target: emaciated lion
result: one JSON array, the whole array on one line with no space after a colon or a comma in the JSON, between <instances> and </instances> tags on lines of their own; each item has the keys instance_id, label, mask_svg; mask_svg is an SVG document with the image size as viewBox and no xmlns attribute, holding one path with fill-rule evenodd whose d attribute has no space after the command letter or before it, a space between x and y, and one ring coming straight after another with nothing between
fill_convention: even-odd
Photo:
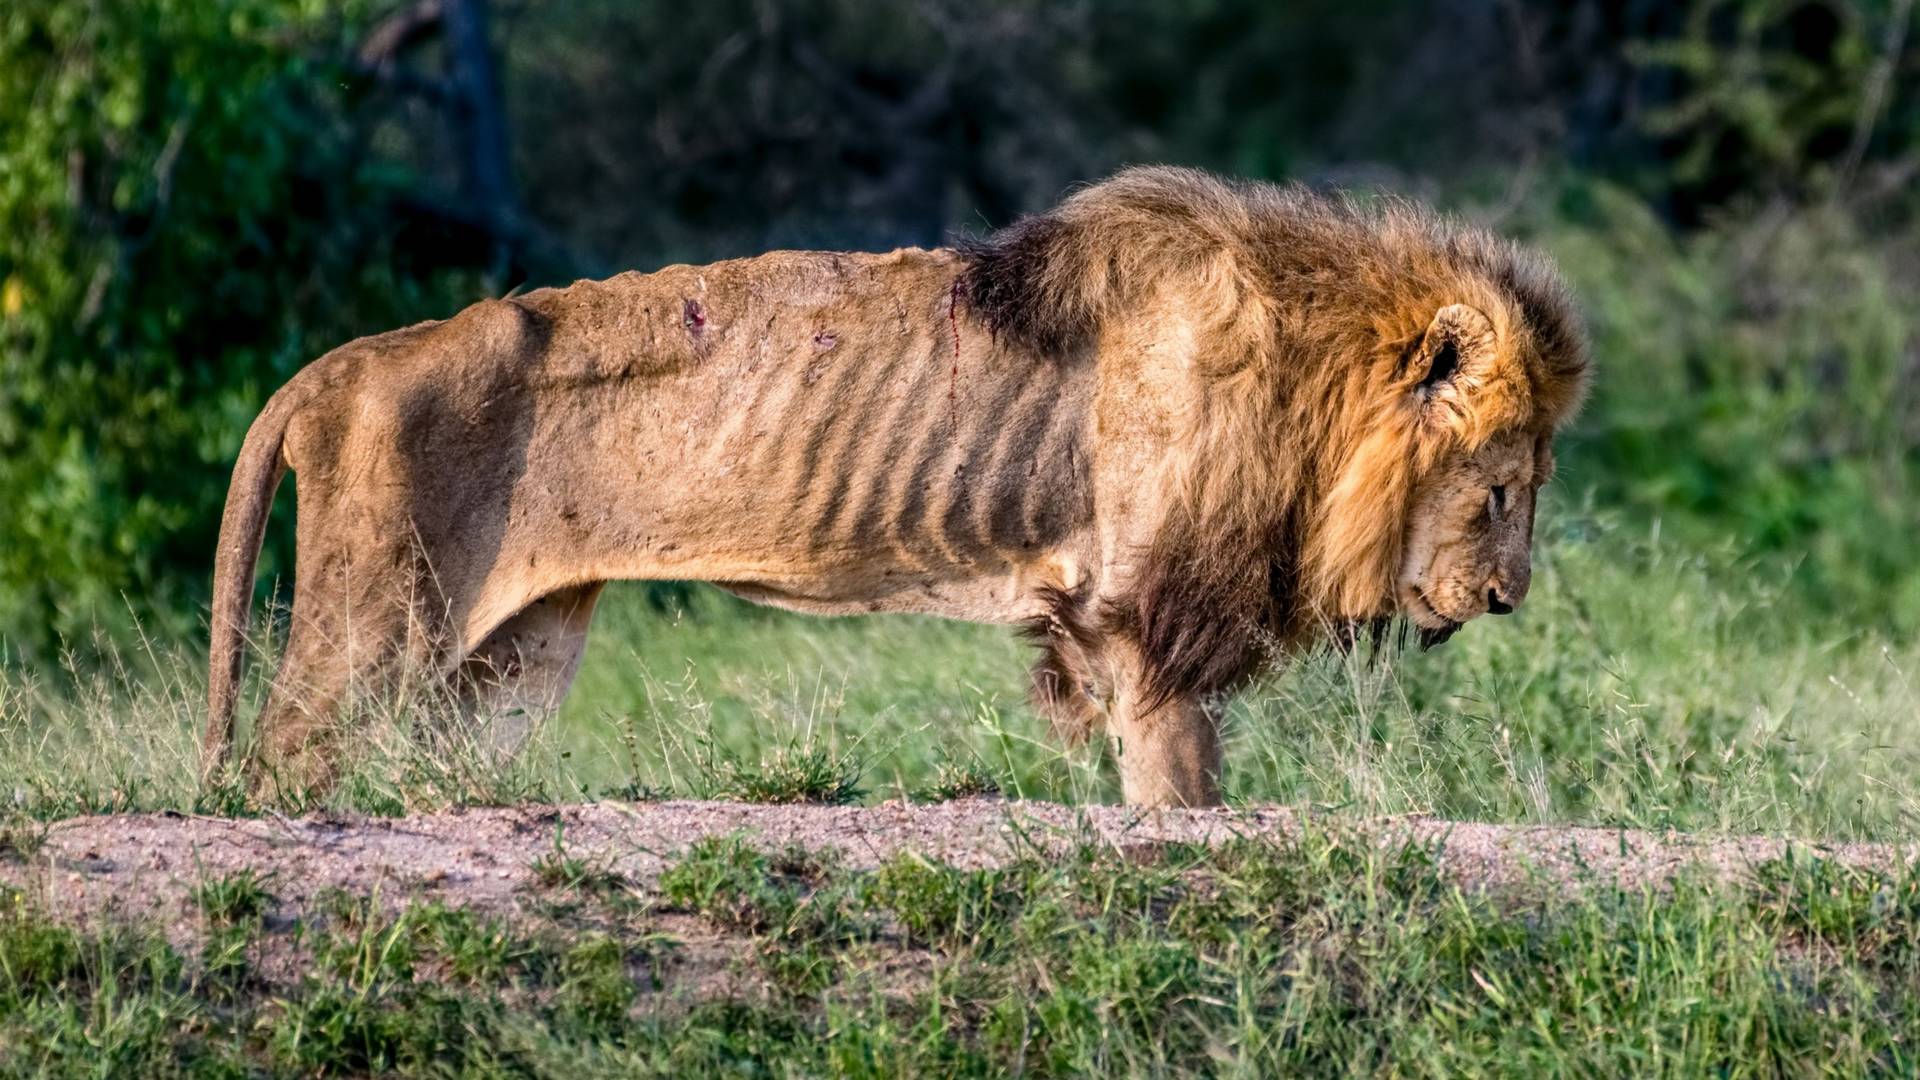
<instances>
[{"instance_id":1,"label":"emaciated lion","mask_svg":"<svg viewBox=\"0 0 1920 1080\"><path fill-rule=\"evenodd\" d=\"M1561 281L1542 257L1399 201L1369 208L1292 189L1161 167L1126 171L985 239L946 250L861 254L781 252L700 267L678 266L479 303L450 318L350 342L313 362L273 396L248 433L234 472L216 559L206 763L217 768L230 744L255 567L274 490L287 468L298 475L297 559L289 641L259 721L252 776L263 792L324 789L334 778L346 731L335 719L351 696L404 670L444 677L473 710L556 706L574 675L602 583L617 579L702 580L757 601L813 613L914 612L1024 626L1041 647L1034 699L1064 733L1108 732L1129 803L1211 805L1221 797L1217 704L1271 656L1396 616L1437 640L1482 613L1508 613L1527 595L1536 492L1552 470L1551 437L1582 399L1588 366L1583 334Z\"/></svg>"}]
</instances>

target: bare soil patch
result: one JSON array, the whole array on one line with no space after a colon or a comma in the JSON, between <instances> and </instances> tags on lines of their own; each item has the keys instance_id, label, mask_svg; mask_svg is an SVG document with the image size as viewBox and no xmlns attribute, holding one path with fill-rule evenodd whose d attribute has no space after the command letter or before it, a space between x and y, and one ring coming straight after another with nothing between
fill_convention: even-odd
<instances>
[{"instance_id":1,"label":"bare soil patch","mask_svg":"<svg viewBox=\"0 0 1920 1080\"><path fill-rule=\"evenodd\" d=\"M1920 845L1826 844L1762 837L1706 837L1594 827L1493 825L1411 817L1364 820L1316 818L1285 807L1145 812L1128 808L969 799L937 804L860 807L778 806L686 801L467 809L402 818L332 817L225 819L167 813L79 818L53 823L33 855L0 864L0 883L19 890L61 919L84 924L123 919L186 927L193 922L193 886L249 867L267 883L281 920L296 915L329 889L379 897L390 903L430 901L512 915L539 892L535 863L556 850L618 874L635 890L647 892L682 850L703 837L737 834L759 847L834 850L848 868L872 867L908 850L957 867L980 868L1094 844L1145 859L1172 843L1216 845L1241 836L1286 840L1312 828L1364 836L1383 846L1419 845L1431 851L1439 870L1468 889L1541 894L1599 886L1658 887L1688 869L1729 880L1790 851L1883 870L1916 855Z\"/></svg>"}]
</instances>

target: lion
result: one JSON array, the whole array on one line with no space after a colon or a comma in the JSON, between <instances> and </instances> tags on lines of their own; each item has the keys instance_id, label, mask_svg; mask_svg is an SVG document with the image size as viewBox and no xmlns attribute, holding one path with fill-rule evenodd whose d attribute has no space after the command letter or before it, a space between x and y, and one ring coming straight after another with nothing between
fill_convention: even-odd
<instances>
[{"instance_id":1,"label":"lion","mask_svg":"<svg viewBox=\"0 0 1920 1080\"><path fill-rule=\"evenodd\" d=\"M1527 595L1537 491L1552 472L1552 439L1583 399L1589 366L1583 330L1563 282L1546 258L1402 200L1367 203L1174 167L1136 167L1078 191L1054 209L953 248L872 254L793 252L618 276L478 303L447 319L360 339L313 361L272 397L248 431L234 471L215 560L206 770L227 760L258 553L276 487L289 468L297 475L296 563L289 637L260 715L248 772L257 794L324 791L337 777L347 697L406 668L444 680L473 711L556 708L575 673L604 582L639 579L701 580L754 601L812 613L915 612L1022 627L1039 646L1032 697L1068 739L1106 731L1128 804L1201 807L1221 801L1220 704L1270 662L1352 628L1401 618L1435 642L1481 614L1511 612Z\"/></svg>"}]
</instances>

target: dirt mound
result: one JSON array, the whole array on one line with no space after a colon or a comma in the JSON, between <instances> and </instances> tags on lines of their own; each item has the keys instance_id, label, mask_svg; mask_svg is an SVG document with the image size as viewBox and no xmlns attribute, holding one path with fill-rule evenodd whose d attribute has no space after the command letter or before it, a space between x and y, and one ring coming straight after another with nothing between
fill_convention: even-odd
<instances>
[{"instance_id":1,"label":"dirt mound","mask_svg":"<svg viewBox=\"0 0 1920 1080\"><path fill-rule=\"evenodd\" d=\"M1395 847L1410 843L1428 848L1442 872L1471 889L1562 890L1601 885L1657 887L1687 867L1727 879L1792 850L1878 868L1915 855L1914 846L1808 843L1760 837L1711 838L1591 827L1493 825L1408 817L1357 821L1309 816L1287 808L1145 812L1124 808L970 799L938 804L835 807L676 802L471 809L401 818L336 817L225 819L168 813L71 819L53 824L32 856L0 864L0 882L21 890L63 919L89 923L101 917L179 921L189 910L191 888L246 867L266 879L285 910L303 908L326 889L511 912L533 883L536 862L556 850L606 868L646 890L678 853L703 836L738 834L765 848L835 849L849 867L872 867L905 850L960 867L988 867L1026 855L1050 855L1088 843L1147 858L1169 843L1218 844L1240 836L1286 840L1310 832L1338 831Z\"/></svg>"}]
</instances>

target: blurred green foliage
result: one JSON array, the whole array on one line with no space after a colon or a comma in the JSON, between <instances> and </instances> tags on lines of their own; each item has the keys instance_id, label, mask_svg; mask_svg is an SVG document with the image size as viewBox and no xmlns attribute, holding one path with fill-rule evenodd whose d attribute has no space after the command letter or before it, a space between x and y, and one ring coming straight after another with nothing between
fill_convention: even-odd
<instances>
[{"instance_id":1,"label":"blurred green foliage","mask_svg":"<svg viewBox=\"0 0 1920 1080\"><path fill-rule=\"evenodd\" d=\"M1566 451L1570 484L1689 538L1698 546L1731 539L1749 554L1769 555L1788 565L1805 611L1911 633L1920 625L1920 314L1895 248L1831 205L1729 220L1715 228L1677 233L1655 218L1644 203L1615 187L1571 184L1558 204L1543 212L1537 239L1557 255L1587 308L1601 370L1592 400Z\"/></svg>"},{"instance_id":2,"label":"blurred green foliage","mask_svg":"<svg viewBox=\"0 0 1920 1080\"><path fill-rule=\"evenodd\" d=\"M372 166L345 117L352 104L328 60L346 29L333 5L306 0L104 0L95 4L26 0L0 10L0 485L0 626L17 646L45 646L55 635L80 632L121 606L122 590L144 616L178 610L198 594L237 441L268 392L310 358L368 328L443 312L473 287L439 272L413 273L388 247L384 207L407 178Z\"/></svg>"},{"instance_id":3,"label":"blurred green foliage","mask_svg":"<svg viewBox=\"0 0 1920 1080\"><path fill-rule=\"evenodd\" d=\"M514 188L510 205L462 208L465 114L445 102L460 74L443 15L475 0L19 0L0 11L0 639L32 652L130 606L141 615L190 616L201 597L231 456L264 396L301 365L348 338L450 311L506 285L794 245L882 247L996 225L1126 161L1173 160L1272 178L1411 191L1530 238L1558 256L1592 316L1601 371L1595 398L1563 457L1564 484L1647 523L1789 565L1801 614L1920 630L1920 335L1909 299L1920 281L1913 179L1920 174L1920 65L1911 0L1582 0L1566 4L1406 0L1380 5L1212 0L1056 5L1030 0L812 0L491 5Z\"/></svg>"},{"instance_id":4,"label":"blurred green foliage","mask_svg":"<svg viewBox=\"0 0 1920 1080\"><path fill-rule=\"evenodd\" d=\"M1806 197L1850 181L1879 134L1881 155L1905 153L1920 133L1920 112L1911 89L1912 71L1901 71L1901 59L1912 22L1911 3L1782 3L1775 0L1698 0L1680 6L1679 29L1671 37L1628 42L1627 55L1642 67L1674 77L1673 92L1648 106L1641 123L1667 153L1643 183L1655 189L1682 191L1694 199L1720 200L1733 192L1767 191Z\"/></svg>"}]
</instances>

